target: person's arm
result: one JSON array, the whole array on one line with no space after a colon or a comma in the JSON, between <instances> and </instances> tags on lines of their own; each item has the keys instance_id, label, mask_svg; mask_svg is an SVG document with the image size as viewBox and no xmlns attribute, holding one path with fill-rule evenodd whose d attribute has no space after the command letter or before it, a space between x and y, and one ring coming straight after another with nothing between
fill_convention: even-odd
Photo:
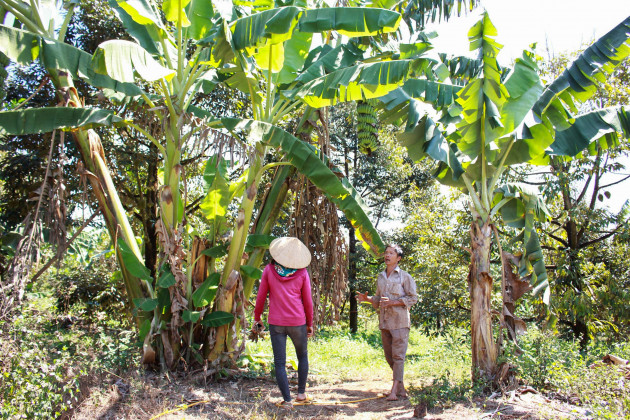
<instances>
[{"instance_id":1,"label":"person's arm","mask_svg":"<svg viewBox=\"0 0 630 420\"><path fill-rule=\"evenodd\" d=\"M416 288L416 284L413 278L408 273L404 273L406 274L403 278L403 288L406 294L401 299L402 304L408 308L412 306L417 303L418 299Z\"/></svg>"},{"instance_id":2,"label":"person's arm","mask_svg":"<svg viewBox=\"0 0 630 420\"><path fill-rule=\"evenodd\" d=\"M304 269L304 277L301 292L302 298L302 302L304 307L306 318L307 332L307 336L310 337L313 335L313 307L311 287L310 278L306 269Z\"/></svg>"},{"instance_id":3,"label":"person's arm","mask_svg":"<svg viewBox=\"0 0 630 420\"><path fill-rule=\"evenodd\" d=\"M254 319L256 323L260 322L265 303L269 289L268 276L267 268L264 269L259 288L257 295L255 308L254 313Z\"/></svg>"}]
</instances>

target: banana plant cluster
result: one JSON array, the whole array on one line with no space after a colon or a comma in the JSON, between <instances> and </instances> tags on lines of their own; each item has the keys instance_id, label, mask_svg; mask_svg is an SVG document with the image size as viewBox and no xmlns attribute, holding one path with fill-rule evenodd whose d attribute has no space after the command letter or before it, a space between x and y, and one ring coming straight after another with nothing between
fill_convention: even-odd
<instances>
[{"instance_id":1,"label":"banana plant cluster","mask_svg":"<svg viewBox=\"0 0 630 420\"><path fill-rule=\"evenodd\" d=\"M100 45L93 55L62 42L74 6L69 4L61 32L52 20L41 19L44 11L52 17L57 3L43 0L34 4L1 0L0 5L14 15L22 25L0 26L1 50L15 63L27 65L38 59L51 75L63 106L0 113L0 132L5 136L64 129L71 130L82 153L82 165L95 190L121 266L143 345L143 361L175 369L183 356L218 363L234 358L238 353L236 342L243 305L260 273L259 264L286 189L275 187L285 185L289 165L302 172L347 215L367 249L378 255L384 247L358 195L317 150L278 126L285 117L305 104L298 92L305 85L324 87L327 94L341 89L344 101L376 95L394 88L400 83L388 83L384 72L431 74L437 61L411 58L393 67L388 63L355 64L366 58L366 52L340 40L344 37L363 37L396 30L400 20L399 13L376 8L307 8L303 5L234 7L231 2L189 1L166 1L159 6L150 0L109 1L133 40L109 40ZM105 153L93 128L117 124L130 126L155 145L163 161L160 197L160 218L157 229L162 252L160 266L155 278L143 264L139 247L110 176ZM229 181L223 156L211 157L205 168L205 196L199 206L212 234L207 240L190 238L184 225L186 203L181 184L186 172L181 160L195 139L207 132L207 126L230 134L241 143L247 165L239 179ZM158 134L135 121L124 120L109 110L85 107L72 83L78 78L99 89L113 101L135 101L162 123ZM218 82L247 94L252 105L252 119L216 118L192 104L199 93L208 93ZM260 210L253 235L249 235L259 183L266 171L280 166L272 188L274 193ZM342 80L326 78L340 68L359 65L360 82L348 72L340 72ZM238 206L231 234L226 234L228 205ZM264 159L272 147L280 160L269 164ZM243 264L245 251L250 258Z\"/></svg>"},{"instance_id":2,"label":"banana plant cluster","mask_svg":"<svg viewBox=\"0 0 630 420\"><path fill-rule=\"evenodd\" d=\"M502 250L496 225L501 222L522 231L512 242L522 243L520 254L500 253L503 262L501 287L503 303L499 318L509 337L515 339L516 333L524 324L514 316L514 301L530 289L548 305L549 285L534 221L547 219L548 213L537 193L516 185L505 184L502 177L512 166L521 164L546 165L553 158L563 159L613 144L629 134L627 110L622 108L600 110L577 116L576 101L584 101L594 93L596 81L606 77L619 62L628 56L629 18L591 47L557 80L545 89L540 81L534 53L527 50L512 68L502 68L496 59L501 47L493 40L497 33L488 16L483 17L469 32L471 49L480 52L477 61L450 61L450 70L455 64L460 69L458 81L465 81L464 87L443 85L429 92L426 81L409 83L381 99L391 118L399 118L404 113L407 117L406 131L398 136L414 161L429 157L439 164L435 176L441 183L459 188L469 196L474 220L471 227L471 266L469 275L473 358L473 376L501 380L496 358L500 353L500 339L495 343L492 331L490 252L493 239ZM422 100L431 104L442 113L437 119L431 118L419 104Z\"/></svg>"}]
</instances>

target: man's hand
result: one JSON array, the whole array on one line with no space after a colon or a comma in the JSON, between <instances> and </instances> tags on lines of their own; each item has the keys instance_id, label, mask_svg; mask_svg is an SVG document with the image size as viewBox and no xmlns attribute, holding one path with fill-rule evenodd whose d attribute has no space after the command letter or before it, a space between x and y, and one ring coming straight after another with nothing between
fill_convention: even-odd
<instances>
[{"instance_id":1,"label":"man's hand","mask_svg":"<svg viewBox=\"0 0 630 420\"><path fill-rule=\"evenodd\" d=\"M380 306L386 308L396 306L402 306L405 304L400 300L396 299L392 300L387 297L381 297L380 302Z\"/></svg>"},{"instance_id":2,"label":"man's hand","mask_svg":"<svg viewBox=\"0 0 630 420\"><path fill-rule=\"evenodd\" d=\"M314 330L312 326L307 326L307 338L310 338L314 336Z\"/></svg>"},{"instance_id":3,"label":"man's hand","mask_svg":"<svg viewBox=\"0 0 630 420\"><path fill-rule=\"evenodd\" d=\"M371 298L367 295L367 292L363 293L362 293L358 291L356 293L356 298L358 302L371 302Z\"/></svg>"}]
</instances>

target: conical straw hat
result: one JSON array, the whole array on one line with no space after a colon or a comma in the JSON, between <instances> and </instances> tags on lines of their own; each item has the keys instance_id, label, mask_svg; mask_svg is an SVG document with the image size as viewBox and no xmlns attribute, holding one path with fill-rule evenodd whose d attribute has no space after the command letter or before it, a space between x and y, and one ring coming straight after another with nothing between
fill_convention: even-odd
<instances>
[{"instance_id":1,"label":"conical straw hat","mask_svg":"<svg viewBox=\"0 0 630 420\"><path fill-rule=\"evenodd\" d=\"M305 268L310 264L311 258L311 254L306 245L297 238L293 237L281 237L273 240L270 245L269 250L271 255L276 262L287 268L296 269Z\"/></svg>"}]
</instances>

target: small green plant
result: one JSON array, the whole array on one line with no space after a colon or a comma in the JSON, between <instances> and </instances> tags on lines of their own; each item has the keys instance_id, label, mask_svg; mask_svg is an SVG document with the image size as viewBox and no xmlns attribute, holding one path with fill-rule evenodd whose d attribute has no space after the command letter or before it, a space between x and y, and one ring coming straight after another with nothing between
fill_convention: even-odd
<instances>
[{"instance_id":1,"label":"small green plant","mask_svg":"<svg viewBox=\"0 0 630 420\"><path fill-rule=\"evenodd\" d=\"M428 410L437 406L443 408L448 408L460 401L471 400L474 395L480 394L480 388L473 385L468 378L460 382L454 382L448 371L447 373L433 380L431 385L423 387L409 387L409 397L413 405L425 405Z\"/></svg>"},{"instance_id":2,"label":"small green plant","mask_svg":"<svg viewBox=\"0 0 630 420\"><path fill-rule=\"evenodd\" d=\"M593 342L585 351L581 351L579 342L564 340L547 331L530 328L520 341L520 346L523 351L520 355L510 356L511 363L517 367L519 376L524 382L548 393L578 404L588 406L595 418L609 419L626 418L630 417L630 388L623 372L612 366L606 365L601 362L604 355L611 354L627 358L629 349L627 343L621 343L611 346L601 342Z\"/></svg>"},{"instance_id":3,"label":"small green plant","mask_svg":"<svg viewBox=\"0 0 630 420\"><path fill-rule=\"evenodd\" d=\"M71 408L78 402L79 378L83 372L72 372L69 367L73 366L68 357L65 347L59 350L46 348L35 340L27 340L13 343L13 355L3 373L2 384L0 391L1 401L0 418L51 418L60 416L63 412Z\"/></svg>"}]
</instances>

